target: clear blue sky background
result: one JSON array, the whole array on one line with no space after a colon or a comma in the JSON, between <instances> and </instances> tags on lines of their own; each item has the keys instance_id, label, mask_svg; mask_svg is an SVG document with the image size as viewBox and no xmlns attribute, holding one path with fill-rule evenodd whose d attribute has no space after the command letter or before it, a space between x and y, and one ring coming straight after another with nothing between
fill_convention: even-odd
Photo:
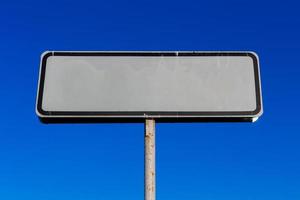
<instances>
[{"instance_id":1,"label":"clear blue sky background","mask_svg":"<svg viewBox=\"0 0 300 200\"><path fill-rule=\"evenodd\" d=\"M40 123L34 112L40 54L45 50L254 50L260 55L264 110L264 114L257 123L206 123L157 124L157 199L169 200L186 199L229 200L300 200L300 129L299 125L300 101L300 25L299 2L288 0L263 1L259 0L245 1L232 0L198 1L187 0L149 1L92 0L78 1L71 0L27 1L3 0L0 4L0 103L1 107L0 122L0 200L48 200L143 199L143 124L111 124L45 125Z\"/></svg>"}]
</instances>

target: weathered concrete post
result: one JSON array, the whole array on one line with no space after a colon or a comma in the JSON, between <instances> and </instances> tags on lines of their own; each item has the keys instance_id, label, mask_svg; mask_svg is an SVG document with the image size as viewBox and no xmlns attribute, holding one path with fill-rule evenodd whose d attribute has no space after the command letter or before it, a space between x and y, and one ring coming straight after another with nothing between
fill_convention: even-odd
<instances>
[{"instance_id":1,"label":"weathered concrete post","mask_svg":"<svg viewBox=\"0 0 300 200\"><path fill-rule=\"evenodd\" d=\"M155 179L155 172L156 174L155 165L155 120L153 119L146 119L145 124L145 200L154 200L156 199L156 195L155 186L156 188Z\"/></svg>"}]
</instances>

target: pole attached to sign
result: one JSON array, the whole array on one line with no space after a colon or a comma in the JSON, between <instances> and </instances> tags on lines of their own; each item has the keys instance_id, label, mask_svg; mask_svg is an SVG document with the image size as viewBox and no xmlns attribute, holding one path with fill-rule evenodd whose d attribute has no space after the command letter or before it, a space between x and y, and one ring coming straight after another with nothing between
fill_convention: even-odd
<instances>
[{"instance_id":1,"label":"pole attached to sign","mask_svg":"<svg viewBox=\"0 0 300 200\"><path fill-rule=\"evenodd\" d=\"M74 52L50 51L44 53L41 58L40 74L36 107L36 112L42 122L51 123L66 123L99 122L116 120L116 122L125 120L140 121L145 121L145 200L156 200L155 167L155 122L166 120L177 122L182 121L254 121L263 114L258 56L253 52L244 51L240 52L201 52L197 51L139 52L102 52Z\"/></svg>"},{"instance_id":2,"label":"pole attached to sign","mask_svg":"<svg viewBox=\"0 0 300 200\"><path fill-rule=\"evenodd\" d=\"M145 200L155 200L156 198L156 194L155 196L156 191L155 176L156 171L155 168L155 120L153 119L146 119L145 124Z\"/></svg>"}]
</instances>

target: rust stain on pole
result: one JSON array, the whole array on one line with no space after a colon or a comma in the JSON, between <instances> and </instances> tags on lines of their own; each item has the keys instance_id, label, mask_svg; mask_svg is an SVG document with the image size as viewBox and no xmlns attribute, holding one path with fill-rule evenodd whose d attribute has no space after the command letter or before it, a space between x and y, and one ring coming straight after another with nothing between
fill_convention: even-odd
<instances>
[{"instance_id":1,"label":"rust stain on pole","mask_svg":"<svg viewBox=\"0 0 300 200\"><path fill-rule=\"evenodd\" d=\"M145 200L155 200L155 150L155 120L153 119L146 119L145 126Z\"/></svg>"}]
</instances>

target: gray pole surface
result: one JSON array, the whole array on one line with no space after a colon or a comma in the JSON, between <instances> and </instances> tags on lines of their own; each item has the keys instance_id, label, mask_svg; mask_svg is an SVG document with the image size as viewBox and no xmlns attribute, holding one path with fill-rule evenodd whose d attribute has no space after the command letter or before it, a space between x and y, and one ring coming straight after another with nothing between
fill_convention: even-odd
<instances>
[{"instance_id":1,"label":"gray pole surface","mask_svg":"<svg viewBox=\"0 0 300 200\"><path fill-rule=\"evenodd\" d=\"M155 167L155 120L153 119L146 119L145 124L145 200L154 200L156 199L156 195L155 186L156 188L155 181L155 172L156 174Z\"/></svg>"}]
</instances>

